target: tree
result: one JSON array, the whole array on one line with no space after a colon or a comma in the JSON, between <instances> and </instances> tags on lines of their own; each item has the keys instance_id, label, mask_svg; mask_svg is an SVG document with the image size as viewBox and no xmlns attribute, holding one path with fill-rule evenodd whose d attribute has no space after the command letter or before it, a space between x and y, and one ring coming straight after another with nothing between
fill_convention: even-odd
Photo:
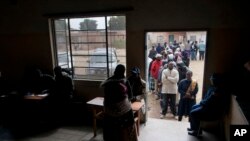
<instances>
[{"instance_id":1,"label":"tree","mask_svg":"<svg viewBox=\"0 0 250 141\"><path fill-rule=\"evenodd\" d=\"M80 29L83 30L96 30L97 28L97 21L95 20L88 19L84 19L84 21L82 22L80 22Z\"/></svg>"},{"instance_id":2,"label":"tree","mask_svg":"<svg viewBox=\"0 0 250 141\"><path fill-rule=\"evenodd\" d=\"M109 27L107 27L111 30L125 30L125 16L114 16L116 17L111 17L109 21Z\"/></svg>"},{"instance_id":3,"label":"tree","mask_svg":"<svg viewBox=\"0 0 250 141\"><path fill-rule=\"evenodd\" d=\"M55 20L55 25L56 31L65 30L68 28L68 24L67 24L66 20L62 19L58 20Z\"/></svg>"}]
</instances>

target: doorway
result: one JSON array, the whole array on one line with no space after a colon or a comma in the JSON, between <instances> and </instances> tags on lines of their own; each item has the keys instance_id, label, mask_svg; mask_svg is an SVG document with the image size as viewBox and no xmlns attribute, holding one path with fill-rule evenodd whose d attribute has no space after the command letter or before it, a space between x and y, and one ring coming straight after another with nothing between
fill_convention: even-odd
<instances>
[{"instance_id":1,"label":"doorway","mask_svg":"<svg viewBox=\"0 0 250 141\"><path fill-rule=\"evenodd\" d=\"M178 61L182 61L184 62L183 58L185 54L183 53L188 51L188 57L189 61L188 68L194 73L192 78L196 80L198 84L199 89L196 98L197 103L201 100L202 96L203 81L206 49L207 43L206 44L207 38L207 31L154 31L150 31L145 33L146 55L146 68L147 92L147 96L148 118L156 118L160 119L160 111L161 113L160 101L152 89L152 85L151 81L153 80L149 74L150 72L150 63L152 60L152 53L150 53L153 46L155 51L156 51L154 55L160 53L164 56L164 52L168 52L171 50L173 55L180 54L182 60L179 59ZM178 105L179 98L179 94L177 93L176 99L176 104ZM159 52L158 47L162 47L162 52ZM196 44L198 48L194 48L194 44ZM176 64L180 63L175 60ZM168 112L172 112L169 109Z\"/></svg>"}]
</instances>

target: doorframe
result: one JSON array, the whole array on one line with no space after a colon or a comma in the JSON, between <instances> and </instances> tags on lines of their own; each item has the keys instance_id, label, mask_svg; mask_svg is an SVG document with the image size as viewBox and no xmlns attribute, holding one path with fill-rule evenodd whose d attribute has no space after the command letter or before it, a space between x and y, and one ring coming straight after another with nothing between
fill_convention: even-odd
<instances>
[{"instance_id":1,"label":"doorframe","mask_svg":"<svg viewBox=\"0 0 250 141\"><path fill-rule=\"evenodd\" d=\"M148 54L149 50L151 47L152 46L152 37L148 36L148 34L146 33L153 32L172 32L205 32L205 36L201 35L202 40L205 42L206 47L205 54L204 62L203 73L203 79L201 80L202 82L202 86L199 86L199 90L201 94L201 98L198 100L197 101L201 100L203 97L204 85L205 79L204 75L205 77L206 60L208 44L208 29L175 29L167 30L163 29L161 30L145 30L144 32L144 36L145 58L145 71L146 89L146 102L145 100L146 108L146 114L147 118L149 117L148 114L148 104L149 106L148 99L149 86L148 79L149 81L148 74L149 73L148 71L149 63L148 58ZM196 38L199 44L200 39L198 38L200 37ZM146 43L148 42L146 41L151 40L151 43ZM169 36L165 37L168 38L169 38ZM199 59L198 57L197 59Z\"/></svg>"}]
</instances>

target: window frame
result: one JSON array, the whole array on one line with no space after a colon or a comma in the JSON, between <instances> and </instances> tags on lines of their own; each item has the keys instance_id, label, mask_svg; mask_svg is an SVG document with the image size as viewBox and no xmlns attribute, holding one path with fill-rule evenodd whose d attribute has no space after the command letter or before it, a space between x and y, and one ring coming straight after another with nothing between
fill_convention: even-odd
<instances>
[{"instance_id":1,"label":"window frame","mask_svg":"<svg viewBox=\"0 0 250 141\"><path fill-rule=\"evenodd\" d=\"M56 20L64 19L65 23L65 35L66 47L66 56L68 56L67 61L67 66L65 70L67 70L67 69L71 72L70 75L73 79L87 80L92 81L96 81L103 80L111 76L112 74L110 69L109 56L109 46L110 48L109 42L109 38L116 37L116 35L119 39L122 35L124 39L124 48L125 56L119 56L121 57L125 57L124 60L125 60L124 65L126 66L126 15L116 14L118 15L109 15L95 16L75 17L55 18L50 18L49 20L51 35L51 39L53 59L53 65L54 67L58 65L59 65L60 61L59 60L59 52L57 46L58 48L57 36L56 23L55 25ZM74 37L70 34L75 31L82 32L80 31L84 31L79 29L80 30L71 29L70 22L71 19L79 18L86 19L84 18L89 19L97 17L100 17L105 19L105 28L103 29L99 29L93 30L97 32L100 30L106 33L103 35L105 39L106 40L102 43L106 46L103 47L106 48L106 56L105 54L106 60L106 65L105 70L106 68L106 74L104 78L100 78L92 79L91 77L87 78L77 76L75 72L75 70L78 66L74 63L74 58L77 56L85 56L83 55L75 55L73 52L73 45L76 44L82 44L79 42L72 41L72 37ZM120 34L114 35L112 35L112 30L108 30L108 18L115 17L122 16L125 18L125 21L124 34L118 35ZM88 45L92 43L88 42L88 40L85 44ZM88 53L86 56L90 57L92 55ZM115 51L116 57L116 58L118 58L119 57ZM117 59L117 65L119 61L119 60L120 59ZM88 68L86 67L78 67L81 68ZM112 72L115 70L112 68ZM92 30L86 30L88 31L86 32L90 31ZM115 66L111 66L113 67L117 67ZM94 43L99 43L97 42L96 42Z\"/></svg>"}]
</instances>

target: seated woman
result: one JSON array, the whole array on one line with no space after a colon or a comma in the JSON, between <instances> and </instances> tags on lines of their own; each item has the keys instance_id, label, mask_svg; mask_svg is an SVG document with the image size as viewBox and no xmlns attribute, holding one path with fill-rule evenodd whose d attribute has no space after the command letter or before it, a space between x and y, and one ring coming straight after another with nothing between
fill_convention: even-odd
<instances>
[{"instance_id":1,"label":"seated woman","mask_svg":"<svg viewBox=\"0 0 250 141\"><path fill-rule=\"evenodd\" d=\"M54 78L51 75L43 73L42 72L39 68L33 67L27 67L25 71L24 75L21 81L20 88L20 92L22 95L37 94L51 93L54 88L55 82Z\"/></svg>"},{"instance_id":2,"label":"seated woman","mask_svg":"<svg viewBox=\"0 0 250 141\"><path fill-rule=\"evenodd\" d=\"M203 100L202 100L197 104L192 107L190 114L190 128L188 128L188 134L190 135L197 136L202 133L197 131L199 131L200 123L201 120L206 121L210 121L219 119L224 114L226 113L226 108L228 107L229 101L228 94L226 93L225 84L225 79L223 75L221 74L215 73L211 76L210 80L211 86L208 90Z\"/></svg>"},{"instance_id":3,"label":"seated woman","mask_svg":"<svg viewBox=\"0 0 250 141\"><path fill-rule=\"evenodd\" d=\"M56 101L61 100L61 102L68 102L72 97L74 89L74 87L72 79L68 74L64 72L62 68L60 66L56 66L54 69L55 77L55 89Z\"/></svg>"},{"instance_id":4,"label":"seated woman","mask_svg":"<svg viewBox=\"0 0 250 141\"><path fill-rule=\"evenodd\" d=\"M103 137L104 141L137 141L137 137L135 128L134 123L133 111L132 110L131 104L128 98L129 96L128 94L130 89L128 89L129 86L126 79L124 75L125 71L125 66L120 64L116 66L116 68L113 76L112 76L106 80L101 84L101 87L104 87L104 116Z\"/></svg>"}]
</instances>

